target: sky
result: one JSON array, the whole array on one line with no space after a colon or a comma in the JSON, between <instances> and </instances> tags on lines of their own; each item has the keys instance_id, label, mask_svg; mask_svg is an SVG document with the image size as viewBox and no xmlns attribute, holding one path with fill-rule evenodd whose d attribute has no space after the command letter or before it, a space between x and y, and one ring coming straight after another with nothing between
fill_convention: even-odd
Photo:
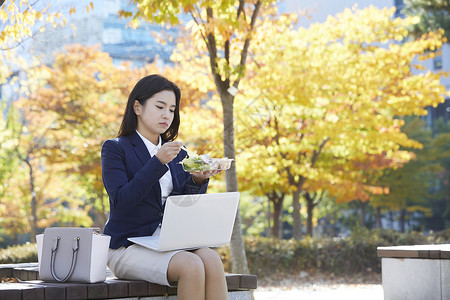
<instances>
[{"instance_id":1,"label":"sky","mask_svg":"<svg viewBox=\"0 0 450 300\"><path fill-rule=\"evenodd\" d=\"M352 8L356 3L358 8L363 8L372 5L381 8L394 6L394 0L345 0L285 0L283 4L286 10L291 12L300 11L308 11L310 18L304 17L299 19L299 25L305 27L309 27L310 24L315 23L320 23L325 21L329 15L335 15L341 12L346 8Z\"/></svg>"}]
</instances>

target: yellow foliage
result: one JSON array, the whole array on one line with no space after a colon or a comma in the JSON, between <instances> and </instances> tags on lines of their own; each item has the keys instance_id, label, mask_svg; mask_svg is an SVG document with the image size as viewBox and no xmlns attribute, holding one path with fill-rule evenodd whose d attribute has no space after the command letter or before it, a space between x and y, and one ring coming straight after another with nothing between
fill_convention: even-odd
<instances>
[{"instance_id":1,"label":"yellow foliage","mask_svg":"<svg viewBox=\"0 0 450 300\"><path fill-rule=\"evenodd\" d=\"M393 9L379 9L371 7L363 10L354 9L345 11L321 24L314 24L308 29L301 28L295 30L286 27L283 32L267 23L263 34L254 36L254 41L260 45L253 54L254 64L249 64L249 79L243 82L241 89L245 90L245 97L253 99L251 109L241 104L237 106L247 118L245 123L249 137L238 135L243 156L247 151L246 161L253 157L247 168L242 167L243 178L267 182L267 189L276 188L271 182L273 177L285 181L277 185L293 188L300 187L311 189L326 188L341 201L349 201L355 199L368 200L371 193L386 193L386 189L372 184L379 169L400 166L412 157L399 147L420 148L421 144L409 138L399 130L405 123L396 117L414 114L421 115L426 113L425 107L443 102L446 90L439 82L440 73L413 74L413 59L442 46L442 32L430 33L417 41L406 41L400 44L392 42L405 39L408 35L407 26L415 22L415 18L393 19ZM258 170L270 164L269 173L260 172L249 178L249 168L253 168L258 161Z\"/></svg>"},{"instance_id":2,"label":"yellow foliage","mask_svg":"<svg viewBox=\"0 0 450 300\"><path fill-rule=\"evenodd\" d=\"M233 2L223 1L175 1L138 0L138 12L121 14L137 20L177 23L180 11L192 13L195 20L188 23L171 59L180 66L179 80L188 82L190 87L204 94L213 92L215 87L240 81L239 90L234 99L234 112L236 145L236 165L241 187L261 195L274 191L288 192L298 189L327 189L341 201L356 199L368 200L371 192L385 192L374 181L381 169L400 166L412 156L399 148L423 146L401 132L402 123L397 117L415 114L424 115L426 106L435 105L443 101L447 93L439 81L440 73L415 73L420 67L415 58L429 58L433 50L438 50L444 41L441 32L432 32L415 41L407 39L409 26L418 22L417 18L393 18L394 8L379 9L374 7L363 9L352 8L320 24L314 24L307 28L295 28L296 15L284 15L275 19L276 9L270 5L271 1L264 2L262 18L258 20L258 30L251 31L249 25L250 12L244 11L237 16ZM213 94L212 111L205 107L185 107L182 118L192 123L187 135L179 137L207 151L217 151L212 145L217 144L220 129L217 125L220 118L213 109L221 109L215 101L219 95ZM240 64L242 49L250 36L254 45L249 56L250 61L244 69ZM209 43L213 43L219 53L210 61ZM223 47L230 41L229 48Z\"/></svg>"},{"instance_id":3,"label":"yellow foliage","mask_svg":"<svg viewBox=\"0 0 450 300\"><path fill-rule=\"evenodd\" d=\"M134 69L128 64L115 67L110 56L95 47L84 47L76 45L66 48L65 53L58 54L52 66L37 66L29 70L26 81L20 82L25 92L19 101L14 102L14 106L20 109L24 124L20 126L13 137L8 138L15 143L17 154L24 163L26 159L34 171L34 191L38 202L37 221L39 227L46 227L57 221L75 225L89 226L93 223L87 213L94 207L102 215L107 216L107 203L101 178L100 151L103 141L116 135L120 123L120 119L130 90L137 80L150 73L159 73L159 69L154 64L141 69ZM30 195L30 179L26 168L27 164L23 163L21 168L6 180L9 184L8 192L5 197L0 197L0 203L8 203L14 199L19 205L18 213L28 216L19 221L17 215L2 221L2 225L24 222L22 227L16 227L23 232L29 231L30 225L29 209ZM61 207L64 202L66 207Z\"/></svg>"},{"instance_id":4,"label":"yellow foliage","mask_svg":"<svg viewBox=\"0 0 450 300\"><path fill-rule=\"evenodd\" d=\"M36 10L28 0L19 0L21 1L11 0L12 1L7 1L0 7L0 21L6 25L4 25L0 34L0 49L4 50L16 46L16 44L21 42L26 36L32 36L32 29L35 23L44 19L48 22L60 25L62 20L61 14L57 12L48 12L46 7L41 10ZM58 19L60 23L56 23Z\"/></svg>"}]
</instances>

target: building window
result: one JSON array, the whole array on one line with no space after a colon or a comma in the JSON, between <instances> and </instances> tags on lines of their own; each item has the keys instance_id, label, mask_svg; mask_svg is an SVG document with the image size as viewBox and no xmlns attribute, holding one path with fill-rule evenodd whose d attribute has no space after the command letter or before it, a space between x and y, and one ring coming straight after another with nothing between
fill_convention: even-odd
<instances>
[{"instance_id":1,"label":"building window","mask_svg":"<svg viewBox=\"0 0 450 300\"><path fill-rule=\"evenodd\" d=\"M404 17L404 15L402 11L404 7L404 1L402 0L394 0L394 4L396 8L396 11L394 15L395 18L400 17Z\"/></svg>"},{"instance_id":2,"label":"building window","mask_svg":"<svg viewBox=\"0 0 450 300\"><path fill-rule=\"evenodd\" d=\"M103 34L103 43L106 44L115 44L122 43L123 41L122 37L122 33L120 29L110 28L106 28L108 29L104 29Z\"/></svg>"},{"instance_id":3,"label":"building window","mask_svg":"<svg viewBox=\"0 0 450 300\"><path fill-rule=\"evenodd\" d=\"M442 69L442 65L443 65L442 61L442 57L440 54L439 56L435 56L433 59L433 68L434 70L438 70Z\"/></svg>"}]
</instances>

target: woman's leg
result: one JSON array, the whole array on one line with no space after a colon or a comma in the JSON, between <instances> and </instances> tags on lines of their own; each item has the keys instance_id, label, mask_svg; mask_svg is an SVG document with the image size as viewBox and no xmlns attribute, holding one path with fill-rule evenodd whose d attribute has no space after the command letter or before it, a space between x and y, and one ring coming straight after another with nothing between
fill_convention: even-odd
<instances>
[{"instance_id":1,"label":"woman's leg","mask_svg":"<svg viewBox=\"0 0 450 300\"><path fill-rule=\"evenodd\" d=\"M168 267L167 274L168 281L171 282L178 281L178 293L177 295L179 300L205 300L205 268L202 259L198 256L190 252L183 251L174 255L171 260Z\"/></svg>"},{"instance_id":2,"label":"woman's leg","mask_svg":"<svg viewBox=\"0 0 450 300\"><path fill-rule=\"evenodd\" d=\"M209 248L202 248L193 252L200 257L203 263L205 272L205 288L206 300L224 300L228 299L228 294L227 285L222 262L217 252Z\"/></svg>"}]
</instances>

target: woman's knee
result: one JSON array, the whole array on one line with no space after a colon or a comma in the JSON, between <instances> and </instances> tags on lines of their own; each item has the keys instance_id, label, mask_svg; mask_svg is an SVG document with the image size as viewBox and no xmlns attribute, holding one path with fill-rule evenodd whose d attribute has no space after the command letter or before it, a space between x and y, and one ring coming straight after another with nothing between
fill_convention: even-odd
<instances>
[{"instance_id":1,"label":"woman's knee","mask_svg":"<svg viewBox=\"0 0 450 300\"><path fill-rule=\"evenodd\" d=\"M184 251L178 253L173 256L169 264L168 270L168 274L169 280L176 281L174 280L179 280L184 277L196 278L199 280L204 280L205 274L205 268L203 262L200 257L194 254L189 252Z\"/></svg>"},{"instance_id":2,"label":"woman's knee","mask_svg":"<svg viewBox=\"0 0 450 300\"><path fill-rule=\"evenodd\" d=\"M224 272L223 271L223 264L219 255L217 252L209 248L204 248L197 250L194 252L202 261L204 265L206 270L215 270Z\"/></svg>"}]
</instances>

